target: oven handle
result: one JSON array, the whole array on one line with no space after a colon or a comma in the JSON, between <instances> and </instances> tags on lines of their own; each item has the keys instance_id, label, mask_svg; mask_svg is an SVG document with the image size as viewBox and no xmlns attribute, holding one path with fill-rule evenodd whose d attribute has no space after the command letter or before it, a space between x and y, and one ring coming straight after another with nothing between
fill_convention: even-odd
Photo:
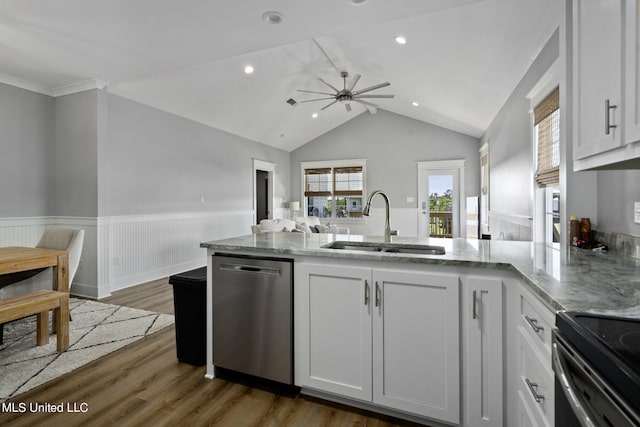
<instances>
[{"instance_id":1,"label":"oven handle","mask_svg":"<svg viewBox=\"0 0 640 427\"><path fill-rule=\"evenodd\" d=\"M583 427L596 427L596 426L591 419L578 395L573 389L568 376L565 372L564 362L561 358L557 343L552 343L552 354L554 365L556 369L556 376L561 383L562 389L574 413Z\"/></svg>"}]
</instances>

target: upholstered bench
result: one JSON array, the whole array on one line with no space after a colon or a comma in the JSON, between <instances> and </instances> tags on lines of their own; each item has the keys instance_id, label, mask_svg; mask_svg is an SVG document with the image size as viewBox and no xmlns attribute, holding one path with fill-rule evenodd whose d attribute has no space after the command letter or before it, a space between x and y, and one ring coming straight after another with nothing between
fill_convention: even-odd
<instances>
[{"instance_id":1,"label":"upholstered bench","mask_svg":"<svg viewBox=\"0 0 640 427\"><path fill-rule=\"evenodd\" d=\"M0 299L0 324L19 319L33 315L37 315L37 332L36 341L38 346L48 344L49 342L49 310L54 310L56 322L57 347L57 351L61 352L66 350L69 345L69 293L51 290L41 290L4 299Z\"/></svg>"}]
</instances>

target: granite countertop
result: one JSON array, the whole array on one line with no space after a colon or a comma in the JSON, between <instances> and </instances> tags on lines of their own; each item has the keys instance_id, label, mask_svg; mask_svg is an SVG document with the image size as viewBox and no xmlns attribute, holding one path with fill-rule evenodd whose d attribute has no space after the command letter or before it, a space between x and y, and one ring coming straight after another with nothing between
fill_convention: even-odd
<instances>
[{"instance_id":1,"label":"granite countertop","mask_svg":"<svg viewBox=\"0 0 640 427\"><path fill-rule=\"evenodd\" d=\"M201 243L201 247L217 251L237 251L267 255L288 256L315 256L345 259L401 262L503 269L514 272L538 295L556 310L585 311L640 318L640 259L612 253L599 253L564 245L511 241L452 239L418 239L393 236L392 243L439 245L445 247L446 255L424 255L328 249L321 247L334 241L373 242L384 242L383 236L340 235L324 234L280 233L255 234Z\"/></svg>"}]
</instances>

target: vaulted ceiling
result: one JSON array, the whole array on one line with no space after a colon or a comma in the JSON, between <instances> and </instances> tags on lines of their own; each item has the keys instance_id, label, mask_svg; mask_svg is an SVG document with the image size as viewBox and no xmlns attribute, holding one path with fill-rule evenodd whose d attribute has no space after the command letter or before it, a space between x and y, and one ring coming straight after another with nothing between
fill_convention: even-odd
<instances>
[{"instance_id":1,"label":"vaulted ceiling","mask_svg":"<svg viewBox=\"0 0 640 427\"><path fill-rule=\"evenodd\" d=\"M324 92L331 91L319 78L341 89L340 71L362 75L356 89L388 81L390 86L370 93L395 94L393 99L369 99L383 109L477 137L481 136L558 25L563 2L555 0L103 0L1 0L0 5L0 81L55 96L85 87L100 87L112 93L284 150L294 149L359 115L371 113L362 105L353 103L351 113L339 102L322 111L328 100L290 105L285 100L292 98L299 101L324 97L296 91L300 89ZM268 11L280 12L282 20L278 25L262 18ZM394 39L401 34L407 43L400 46ZM243 72L247 64L255 69L251 75Z\"/></svg>"}]
</instances>

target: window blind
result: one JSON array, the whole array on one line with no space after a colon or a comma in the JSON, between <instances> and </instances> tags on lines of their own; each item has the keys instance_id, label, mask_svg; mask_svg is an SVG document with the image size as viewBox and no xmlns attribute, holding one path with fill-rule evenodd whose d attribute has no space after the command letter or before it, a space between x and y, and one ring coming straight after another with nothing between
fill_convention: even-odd
<instances>
[{"instance_id":1,"label":"window blind","mask_svg":"<svg viewBox=\"0 0 640 427\"><path fill-rule=\"evenodd\" d=\"M481 157L481 194L486 195L488 194L488 180L489 176L488 163L488 155L484 153Z\"/></svg>"},{"instance_id":2,"label":"window blind","mask_svg":"<svg viewBox=\"0 0 640 427\"><path fill-rule=\"evenodd\" d=\"M559 181L560 148L559 143L560 139L559 88L557 87L539 104L534 109L534 124L537 137L537 165L535 178L540 187L545 187L551 185L557 185Z\"/></svg>"},{"instance_id":3,"label":"window blind","mask_svg":"<svg viewBox=\"0 0 640 427\"><path fill-rule=\"evenodd\" d=\"M334 195L339 196L351 196L362 195L363 189L363 167L338 167L333 170Z\"/></svg>"},{"instance_id":4,"label":"window blind","mask_svg":"<svg viewBox=\"0 0 640 427\"><path fill-rule=\"evenodd\" d=\"M332 193L331 183L332 185L332 172L331 168L317 168L313 169L304 169L305 183L305 196L309 197L326 196L330 196Z\"/></svg>"}]
</instances>

